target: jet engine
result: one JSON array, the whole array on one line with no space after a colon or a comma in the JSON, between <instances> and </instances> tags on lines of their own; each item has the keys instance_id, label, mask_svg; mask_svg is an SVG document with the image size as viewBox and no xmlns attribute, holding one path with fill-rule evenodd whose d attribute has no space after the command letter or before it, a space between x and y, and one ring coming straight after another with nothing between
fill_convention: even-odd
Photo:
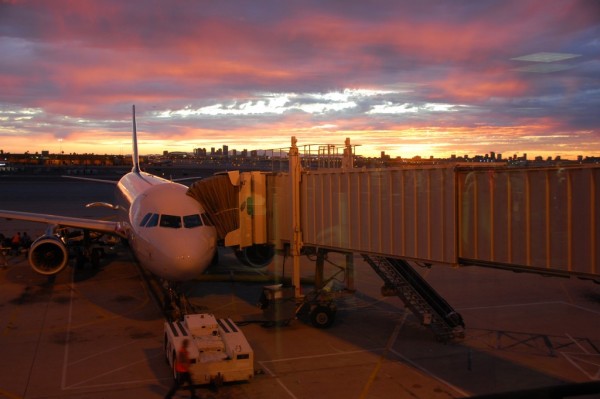
<instances>
[{"instance_id":1,"label":"jet engine","mask_svg":"<svg viewBox=\"0 0 600 399\"><path fill-rule=\"evenodd\" d=\"M236 257L244 264L253 268L263 268L267 266L271 263L275 253L273 245L261 244L254 244L254 245L247 247L241 249L236 251Z\"/></svg>"},{"instance_id":2,"label":"jet engine","mask_svg":"<svg viewBox=\"0 0 600 399\"><path fill-rule=\"evenodd\" d=\"M68 262L68 251L66 246L59 236L46 235L37 239L30 247L28 259L31 266L37 273L44 275L55 275L65 268Z\"/></svg>"}]
</instances>

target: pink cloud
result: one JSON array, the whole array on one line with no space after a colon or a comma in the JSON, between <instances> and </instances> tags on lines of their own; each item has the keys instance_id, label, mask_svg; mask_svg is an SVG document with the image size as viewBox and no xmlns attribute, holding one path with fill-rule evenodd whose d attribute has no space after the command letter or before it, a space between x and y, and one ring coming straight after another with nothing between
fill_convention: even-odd
<instances>
[{"instance_id":1,"label":"pink cloud","mask_svg":"<svg viewBox=\"0 0 600 399\"><path fill-rule=\"evenodd\" d=\"M537 51L572 51L588 63L595 58L593 41L599 6L594 2L473 2L427 5L409 2L383 2L379 8L351 2L343 9L320 3L295 4L282 2L261 10L239 3L205 5L189 2L167 7L162 1L132 2L104 1L100 3L84 1L50 2L10 2L6 19L0 19L0 44L14 40L11 55L0 62L0 107L38 107L44 112L20 130L30 135L52 132L58 136L90 142L104 137L109 143L125 134L130 104L138 104L140 112L230 104L257 97L257 93L324 93L352 88L367 88L391 91L342 111L314 115L295 109L282 115L223 116L148 122L147 132L157 139L187 141L228 140L262 144L266 137L277 145L289 143L289 135L298 135L307 140L338 139L352 133L354 141L380 139L385 146L387 136L379 131L407 138L411 130L422 144L459 137L471 139L476 131L501 141L509 134L520 140L518 126L547 138L557 131L571 131L574 138L586 126L598 134L594 105L600 100L586 92L588 82L597 80L598 70L589 65L585 73L575 68L565 73L546 76L519 73L512 58ZM416 109L428 101L469 107L456 112L365 116L376 101L403 104ZM524 139L518 145L542 145ZM423 128L440 135L422 135ZM313 128L320 125L337 127L323 130ZM591 151L600 151L596 141ZM410 90L394 90L410 85ZM441 134L444 129L456 134Z\"/></svg>"}]
</instances>

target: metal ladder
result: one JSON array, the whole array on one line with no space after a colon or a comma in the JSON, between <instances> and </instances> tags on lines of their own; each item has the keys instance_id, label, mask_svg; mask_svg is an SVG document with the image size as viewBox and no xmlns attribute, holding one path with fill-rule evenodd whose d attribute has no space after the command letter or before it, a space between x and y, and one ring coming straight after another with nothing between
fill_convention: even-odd
<instances>
[{"instance_id":1,"label":"metal ladder","mask_svg":"<svg viewBox=\"0 0 600 399\"><path fill-rule=\"evenodd\" d=\"M382 288L383 295L395 295L399 297L408 309L412 311L422 324L428 326L440 341L446 341L464 337L464 323L460 314L455 311L406 261L394 258L362 254L365 260L382 279L385 284Z\"/></svg>"}]
</instances>

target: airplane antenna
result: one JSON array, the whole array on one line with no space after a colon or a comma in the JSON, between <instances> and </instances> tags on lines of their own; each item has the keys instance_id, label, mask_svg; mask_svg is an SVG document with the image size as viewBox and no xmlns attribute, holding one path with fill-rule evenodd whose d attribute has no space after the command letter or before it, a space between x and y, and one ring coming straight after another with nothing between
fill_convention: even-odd
<instances>
[{"instance_id":1,"label":"airplane antenna","mask_svg":"<svg viewBox=\"0 0 600 399\"><path fill-rule=\"evenodd\" d=\"M137 132L136 128L135 105L133 105L132 108L132 113L133 133L132 142L133 148L132 159L133 165L132 172L135 173L140 173L139 159L138 151Z\"/></svg>"}]
</instances>

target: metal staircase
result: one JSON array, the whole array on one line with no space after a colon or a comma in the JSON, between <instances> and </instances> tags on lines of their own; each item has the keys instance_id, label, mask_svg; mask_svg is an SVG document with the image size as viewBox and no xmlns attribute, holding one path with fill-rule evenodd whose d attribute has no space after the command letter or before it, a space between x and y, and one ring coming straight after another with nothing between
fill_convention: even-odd
<instances>
[{"instance_id":1,"label":"metal staircase","mask_svg":"<svg viewBox=\"0 0 600 399\"><path fill-rule=\"evenodd\" d=\"M385 295L396 295L402 300L406 307L412 311L422 324L428 326L440 340L445 341L464 337L464 323L461 315L454 310L406 261L400 259L362 254L365 260L383 280L385 284L381 291Z\"/></svg>"}]
</instances>

